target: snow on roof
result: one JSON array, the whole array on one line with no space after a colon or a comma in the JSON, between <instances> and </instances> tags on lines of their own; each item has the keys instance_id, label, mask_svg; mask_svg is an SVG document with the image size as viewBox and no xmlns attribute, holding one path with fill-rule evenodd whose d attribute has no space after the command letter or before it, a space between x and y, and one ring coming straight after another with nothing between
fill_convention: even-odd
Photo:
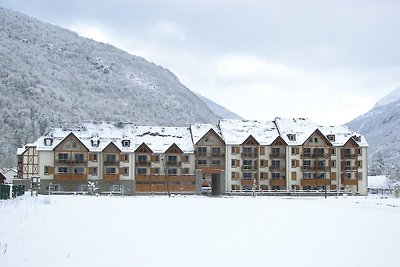
<instances>
[{"instance_id":1,"label":"snow on roof","mask_svg":"<svg viewBox=\"0 0 400 267\"><path fill-rule=\"evenodd\" d=\"M190 129L189 127L171 127L149 126L136 126L135 129L136 136L135 141L135 151L141 144L145 143L154 153L163 153L175 143L184 153L194 153L194 146L192 140Z\"/></svg>"},{"instance_id":2,"label":"snow on roof","mask_svg":"<svg viewBox=\"0 0 400 267\"><path fill-rule=\"evenodd\" d=\"M56 128L51 131L44 136L40 137L35 143L37 147L37 150L47 151L51 151L65 139L71 133L75 135L90 151L99 152L106 148L110 143L114 143L122 152L133 152L135 148L131 145L130 147L123 147L122 140L129 140L133 143L135 135L135 127L133 123L113 122L86 122L80 127L70 129ZM46 138L50 138L53 140L52 145L46 146L44 142ZM97 141L99 141L97 146L91 145L94 141L97 145Z\"/></svg>"},{"instance_id":3,"label":"snow on roof","mask_svg":"<svg viewBox=\"0 0 400 267\"><path fill-rule=\"evenodd\" d=\"M288 145L301 145L317 130L318 126L313 122L307 118L275 118L275 123L278 129L281 136Z\"/></svg>"},{"instance_id":4,"label":"snow on roof","mask_svg":"<svg viewBox=\"0 0 400 267\"><path fill-rule=\"evenodd\" d=\"M225 120L220 120L219 125L220 126L223 138L226 144L230 144L234 145L241 144L251 135L262 145L270 145L279 135L276 126L273 121L242 120L233 120L223 119Z\"/></svg>"},{"instance_id":5,"label":"snow on roof","mask_svg":"<svg viewBox=\"0 0 400 267\"><path fill-rule=\"evenodd\" d=\"M369 145L366 141L365 137L358 133L353 131L346 126L319 126L318 128L329 140L332 144L334 146L342 146L346 144L350 138L355 137L354 139L358 144L358 145L363 147ZM334 135L334 140L327 137L330 135Z\"/></svg>"},{"instance_id":6,"label":"snow on roof","mask_svg":"<svg viewBox=\"0 0 400 267\"><path fill-rule=\"evenodd\" d=\"M368 188L375 189L386 189L390 188L391 185L391 181L389 180L387 176L368 176Z\"/></svg>"},{"instance_id":7,"label":"snow on roof","mask_svg":"<svg viewBox=\"0 0 400 267\"><path fill-rule=\"evenodd\" d=\"M194 144L197 144L199 140L212 129L222 138L222 135L218 125L208 124L192 124L190 127L191 132Z\"/></svg>"}]
</instances>

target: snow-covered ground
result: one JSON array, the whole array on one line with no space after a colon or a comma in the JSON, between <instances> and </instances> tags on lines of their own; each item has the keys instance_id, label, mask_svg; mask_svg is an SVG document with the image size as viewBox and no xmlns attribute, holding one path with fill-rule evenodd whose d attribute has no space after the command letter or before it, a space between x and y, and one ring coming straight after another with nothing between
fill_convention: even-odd
<instances>
[{"instance_id":1,"label":"snow-covered ground","mask_svg":"<svg viewBox=\"0 0 400 267\"><path fill-rule=\"evenodd\" d=\"M400 266L399 246L400 242L400 199L374 197L304 198L248 197L215 198L195 197L101 197L79 196L42 196L36 197L24 196L14 200L0 201L0 266L58 266L174 266L331 266Z\"/></svg>"}]
</instances>

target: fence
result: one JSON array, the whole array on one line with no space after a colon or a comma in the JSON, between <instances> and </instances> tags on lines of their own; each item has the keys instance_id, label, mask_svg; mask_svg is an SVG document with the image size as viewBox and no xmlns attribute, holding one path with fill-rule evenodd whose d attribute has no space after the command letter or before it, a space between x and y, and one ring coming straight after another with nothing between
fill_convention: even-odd
<instances>
[{"instance_id":1,"label":"fence","mask_svg":"<svg viewBox=\"0 0 400 267\"><path fill-rule=\"evenodd\" d=\"M0 199L9 199L10 197L10 187L11 185L0 184ZM25 190L25 186L23 185L12 185L12 197L15 198L24 194Z\"/></svg>"}]
</instances>

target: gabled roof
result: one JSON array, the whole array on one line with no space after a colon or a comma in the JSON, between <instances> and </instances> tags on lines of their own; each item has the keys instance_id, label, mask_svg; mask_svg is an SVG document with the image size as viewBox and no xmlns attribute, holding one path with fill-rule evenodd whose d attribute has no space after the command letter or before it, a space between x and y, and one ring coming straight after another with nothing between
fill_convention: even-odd
<instances>
[{"instance_id":1,"label":"gabled roof","mask_svg":"<svg viewBox=\"0 0 400 267\"><path fill-rule=\"evenodd\" d=\"M171 127L149 126L136 126L135 129L136 136L134 144L136 148L144 143L155 153L163 153L171 147L171 145L175 144L185 153L194 153L194 146L192 140L190 129L189 127Z\"/></svg>"},{"instance_id":2,"label":"gabled roof","mask_svg":"<svg viewBox=\"0 0 400 267\"><path fill-rule=\"evenodd\" d=\"M195 144L197 144L207 133L211 131L220 138L222 142L224 142L221 132L218 126L219 125L207 124L192 124L190 127L191 132L194 145Z\"/></svg>"},{"instance_id":3,"label":"gabled roof","mask_svg":"<svg viewBox=\"0 0 400 267\"><path fill-rule=\"evenodd\" d=\"M317 129L317 125L309 119L305 118L275 118L275 123L282 138L289 146L293 145L297 146L301 146ZM295 139L289 139L290 135L295 135Z\"/></svg>"},{"instance_id":4,"label":"gabled roof","mask_svg":"<svg viewBox=\"0 0 400 267\"><path fill-rule=\"evenodd\" d=\"M344 146L349 140L351 138L354 136L360 137L359 141L355 140L359 146L363 147L367 147L368 145L364 136L354 131L353 131L346 126L319 126L318 128L325 136L334 135L335 137L335 141L329 141L331 142L333 146Z\"/></svg>"},{"instance_id":5,"label":"gabled roof","mask_svg":"<svg viewBox=\"0 0 400 267\"><path fill-rule=\"evenodd\" d=\"M219 124L223 138L227 145L238 145L242 144L245 140L251 136L261 145L270 145L279 135L276 126L273 121L242 120L220 120Z\"/></svg>"}]
</instances>

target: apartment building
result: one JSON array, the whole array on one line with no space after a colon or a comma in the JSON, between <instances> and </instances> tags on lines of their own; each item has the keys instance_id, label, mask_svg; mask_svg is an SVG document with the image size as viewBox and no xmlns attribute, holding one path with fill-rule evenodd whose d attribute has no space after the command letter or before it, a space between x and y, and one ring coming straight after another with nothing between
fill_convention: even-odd
<instances>
[{"instance_id":1,"label":"apartment building","mask_svg":"<svg viewBox=\"0 0 400 267\"><path fill-rule=\"evenodd\" d=\"M273 121L221 120L217 125L205 124L194 124L189 127L137 126L130 123L87 123L76 129L54 129L34 142L18 150L19 177L22 182L27 181L33 176L39 176L41 180L41 191L84 192L89 190L88 186L91 181L100 192L126 194L130 195L144 193L165 193L169 192L199 194L203 191L218 195L234 192L254 190L283 192L325 190L329 191L344 190L365 195L367 188L367 151L368 145L364 137L344 126L319 126L306 118L277 118Z\"/></svg>"}]
</instances>

